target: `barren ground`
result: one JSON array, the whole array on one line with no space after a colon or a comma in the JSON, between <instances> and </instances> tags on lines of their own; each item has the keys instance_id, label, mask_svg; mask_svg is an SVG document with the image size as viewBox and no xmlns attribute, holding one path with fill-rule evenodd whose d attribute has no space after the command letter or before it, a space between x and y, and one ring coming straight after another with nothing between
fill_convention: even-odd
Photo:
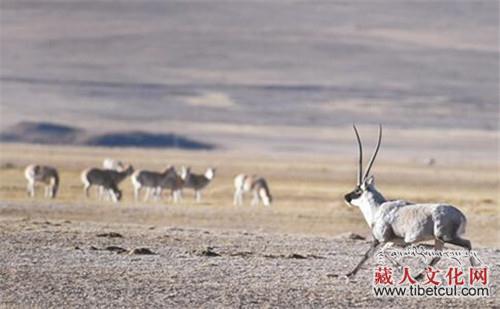
<instances>
[{"instance_id":1,"label":"barren ground","mask_svg":"<svg viewBox=\"0 0 500 309\"><path fill-rule=\"evenodd\" d=\"M156 306L177 307L294 307L378 306L417 307L453 306L492 307L499 303L496 296L478 299L376 299L371 290L373 261L369 262L354 280L348 282L340 277L356 263L368 246L368 240L351 240L344 234L352 232L368 237L369 231L358 209L347 207L342 201L342 194L351 188L354 181L354 165L337 157L285 157L247 156L228 152L190 152L126 149L95 149L68 147L52 148L29 145L2 145L2 168L0 172L0 244L3 249L0 253L0 298L3 305L53 307L136 307ZM491 163L450 165L444 163L428 166L419 162L394 159L386 160L382 154L374 169L379 187L387 196L420 201L443 201L457 205L468 217L467 233L483 262L491 267L492 291L498 286L498 178L497 167ZM203 203L195 204L190 192L186 192L182 204L174 205L167 201L133 203L129 179L123 183L124 199L121 203L99 202L93 197L87 201L83 196L78 173L86 167L99 165L103 156L118 157L139 167L159 169L168 164L188 164L197 172L210 165L218 166L215 182L205 191ZM275 201L272 207L232 207L232 176L241 171L254 172L268 177ZM59 198L52 201L38 197L34 200L26 199L23 166L35 158L59 167L62 181ZM139 255L102 250L109 246L116 246L124 249L149 248L156 255ZM115 231L124 237L113 238L96 235ZM209 256L212 251L221 256Z\"/></svg>"},{"instance_id":2,"label":"barren ground","mask_svg":"<svg viewBox=\"0 0 500 309\"><path fill-rule=\"evenodd\" d=\"M0 240L3 249L0 254L1 303L5 305L51 307L171 307L179 308L247 307L279 307L286 308L359 306L369 308L386 306L407 307L426 307L449 306L483 308L498 305L498 298L463 299L401 298L374 298L371 289L373 263L369 262L355 279L348 281L340 276L351 267L368 245L367 241L350 239L346 237L325 237L262 233L257 231L180 228L173 226L97 223L62 220L16 219L4 217L1 223ZM499 250L479 249L480 256L491 268L493 289L498 288ZM110 245L126 249L149 248L156 255L139 255L102 250ZM96 235L109 232L120 233L123 237L100 237ZM120 213L130 212L135 209L117 208ZM1 211L17 206L2 204ZM69 207L59 207L59 212Z\"/></svg>"}]
</instances>

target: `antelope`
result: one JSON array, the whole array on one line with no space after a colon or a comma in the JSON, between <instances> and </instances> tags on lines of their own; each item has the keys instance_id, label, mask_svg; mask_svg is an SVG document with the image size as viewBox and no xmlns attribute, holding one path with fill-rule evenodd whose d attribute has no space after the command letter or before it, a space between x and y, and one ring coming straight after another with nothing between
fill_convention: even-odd
<instances>
[{"instance_id":1,"label":"antelope","mask_svg":"<svg viewBox=\"0 0 500 309\"><path fill-rule=\"evenodd\" d=\"M117 172L115 171L96 168L90 168L85 170L81 174L81 179L84 185L84 192L86 197L89 198L89 191L91 186L95 186L102 187L102 190L107 191L111 197L114 202L118 202L122 196L122 192L118 188L115 178ZM121 172L122 173L128 173L128 169L127 171ZM129 170L133 168L130 165ZM101 194L99 197L102 198Z\"/></svg>"},{"instance_id":2,"label":"antelope","mask_svg":"<svg viewBox=\"0 0 500 309\"><path fill-rule=\"evenodd\" d=\"M162 180L160 185L160 189L166 188L171 190L171 197L174 203L179 202L182 198L182 190L186 183L184 179L188 179L190 176L190 167L183 169L180 175L175 170L171 177L167 177ZM161 190L160 190L159 194L161 194Z\"/></svg>"},{"instance_id":3,"label":"antelope","mask_svg":"<svg viewBox=\"0 0 500 309\"><path fill-rule=\"evenodd\" d=\"M353 191L346 194L344 199L348 206L358 207L362 213L373 234L373 241L370 247L356 267L346 275L348 278L354 276L369 257L370 258L381 244L385 246L394 244L404 246L415 244L423 241L434 240L434 250L442 250L445 243L451 244L471 250L471 242L461 237L465 232L467 220L464 214L454 206L441 203L417 204L402 200L388 201L375 187L374 176L370 176L370 172L380 147L382 136L382 126L379 127L377 144L363 175L362 166L363 161L362 150L362 145L357 128L353 125L359 149L359 156L356 186ZM427 266L433 266L439 261L440 257L434 257ZM423 279L424 271L414 278ZM474 267L474 260L470 254L470 262Z\"/></svg>"},{"instance_id":4,"label":"antelope","mask_svg":"<svg viewBox=\"0 0 500 309\"><path fill-rule=\"evenodd\" d=\"M121 161L109 158L105 158L103 161L102 166L105 169L119 171L123 171L125 168L125 166Z\"/></svg>"},{"instance_id":5,"label":"antelope","mask_svg":"<svg viewBox=\"0 0 500 309\"><path fill-rule=\"evenodd\" d=\"M56 197L59 185L59 177L58 172L55 167L33 164L26 166L24 174L28 182L27 187L27 192L29 197L35 197L35 187L37 182L45 184L44 195L45 197L54 198Z\"/></svg>"},{"instance_id":6,"label":"antelope","mask_svg":"<svg viewBox=\"0 0 500 309\"><path fill-rule=\"evenodd\" d=\"M131 178L132 183L134 190L134 195L136 202L139 198L140 192L142 188L146 188L146 193L144 197L144 201L147 201L151 192L157 198L159 198L163 187L167 181L167 179L175 179L177 175L174 166L170 166L161 173L156 172L152 171L142 170L138 170L134 172Z\"/></svg>"},{"instance_id":7,"label":"antelope","mask_svg":"<svg viewBox=\"0 0 500 309\"><path fill-rule=\"evenodd\" d=\"M119 171L120 170L107 169L103 170L105 171L109 174L116 186L118 186L124 179L133 174L134 170L133 166L131 165L127 165L129 166L125 169L123 165L122 166L123 168ZM104 197L106 192L110 192L109 191L105 191L103 186L99 186L99 194L100 198Z\"/></svg>"},{"instance_id":8,"label":"antelope","mask_svg":"<svg viewBox=\"0 0 500 309\"><path fill-rule=\"evenodd\" d=\"M208 168L204 174L198 174L188 173L187 168L183 167L181 177L184 181L184 187L193 189L195 193L196 202L201 202L201 192L213 179L215 175L215 168Z\"/></svg>"},{"instance_id":9,"label":"antelope","mask_svg":"<svg viewBox=\"0 0 500 309\"><path fill-rule=\"evenodd\" d=\"M272 202L272 198L267 181L263 178L255 175L249 176L244 174L240 174L235 177L234 182L235 191L234 196L233 205L238 206L243 204L243 196L245 192L252 192L253 198L251 204L253 206L257 206L260 199L265 206L270 206Z\"/></svg>"}]
</instances>

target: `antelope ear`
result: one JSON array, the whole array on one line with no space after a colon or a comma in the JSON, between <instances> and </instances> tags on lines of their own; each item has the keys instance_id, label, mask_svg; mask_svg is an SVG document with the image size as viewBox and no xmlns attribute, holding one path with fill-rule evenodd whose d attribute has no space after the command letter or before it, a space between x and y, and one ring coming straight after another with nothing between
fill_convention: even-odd
<instances>
[{"instance_id":1,"label":"antelope ear","mask_svg":"<svg viewBox=\"0 0 500 309\"><path fill-rule=\"evenodd\" d=\"M364 183L366 187L374 185L375 181L375 179L373 175L371 176L370 176L366 179Z\"/></svg>"}]
</instances>

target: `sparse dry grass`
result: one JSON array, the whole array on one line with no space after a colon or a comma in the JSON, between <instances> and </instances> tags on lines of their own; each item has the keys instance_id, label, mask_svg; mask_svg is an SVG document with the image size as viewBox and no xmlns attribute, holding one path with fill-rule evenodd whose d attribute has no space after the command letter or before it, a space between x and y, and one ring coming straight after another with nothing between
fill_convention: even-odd
<instances>
[{"instance_id":1,"label":"sparse dry grass","mask_svg":"<svg viewBox=\"0 0 500 309\"><path fill-rule=\"evenodd\" d=\"M4 144L1 147L1 166L10 163L15 167L0 169L0 200L24 206L9 206L0 211L3 216L40 216L48 218L109 222L134 222L144 224L254 230L270 232L308 234L329 236L348 231L369 234L368 229L358 209L346 207L341 197L353 187L355 166L352 159L312 156L253 156L231 152L190 152L132 149L118 149L63 147L49 148L45 146ZM378 187L390 198L407 199L420 202L441 201L456 205L465 212L469 219L467 236L477 245L499 247L498 231L498 166L439 166L430 167L402 161L379 161L375 167ZM103 157L115 157L133 164L135 168L162 169L168 164L189 165L198 173L208 166L217 166L217 174L214 183L205 191L203 204L194 204L191 192L185 192L185 200L179 205L169 205L168 201L145 203L133 203L132 189L128 178L121 186L124 192L124 201L118 205L84 198L79 174L84 168L100 165ZM247 204L241 208L232 207L232 177L241 172L260 174L268 178L275 201L271 209L253 209ZM33 162L49 164L59 167L61 178L61 189L58 199L54 201L45 200L39 197L34 201L27 199L23 174L24 165Z\"/></svg>"}]
</instances>

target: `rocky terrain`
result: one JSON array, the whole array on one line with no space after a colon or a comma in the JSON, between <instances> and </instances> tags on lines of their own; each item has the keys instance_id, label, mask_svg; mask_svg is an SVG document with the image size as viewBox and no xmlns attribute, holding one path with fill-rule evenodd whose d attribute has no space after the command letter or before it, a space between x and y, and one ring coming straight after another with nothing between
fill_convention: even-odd
<instances>
[{"instance_id":1,"label":"rocky terrain","mask_svg":"<svg viewBox=\"0 0 500 309\"><path fill-rule=\"evenodd\" d=\"M369 245L368 241L349 234L327 237L264 233L257 231L189 228L164 225L148 225L133 223L111 223L46 219L42 217L30 216L28 212L20 217L11 210L16 206L1 204L0 210L3 214L0 223L0 305L22 307L148 307L192 308L237 307L250 308L359 307L370 308L386 306L412 308L434 308L442 306L484 308L498 305L498 296L475 298L375 298L372 291L374 261L370 261L354 279L348 280L342 277L358 260ZM485 264L491 267L491 291L498 289L499 249L481 249L477 252Z\"/></svg>"}]
</instances>

